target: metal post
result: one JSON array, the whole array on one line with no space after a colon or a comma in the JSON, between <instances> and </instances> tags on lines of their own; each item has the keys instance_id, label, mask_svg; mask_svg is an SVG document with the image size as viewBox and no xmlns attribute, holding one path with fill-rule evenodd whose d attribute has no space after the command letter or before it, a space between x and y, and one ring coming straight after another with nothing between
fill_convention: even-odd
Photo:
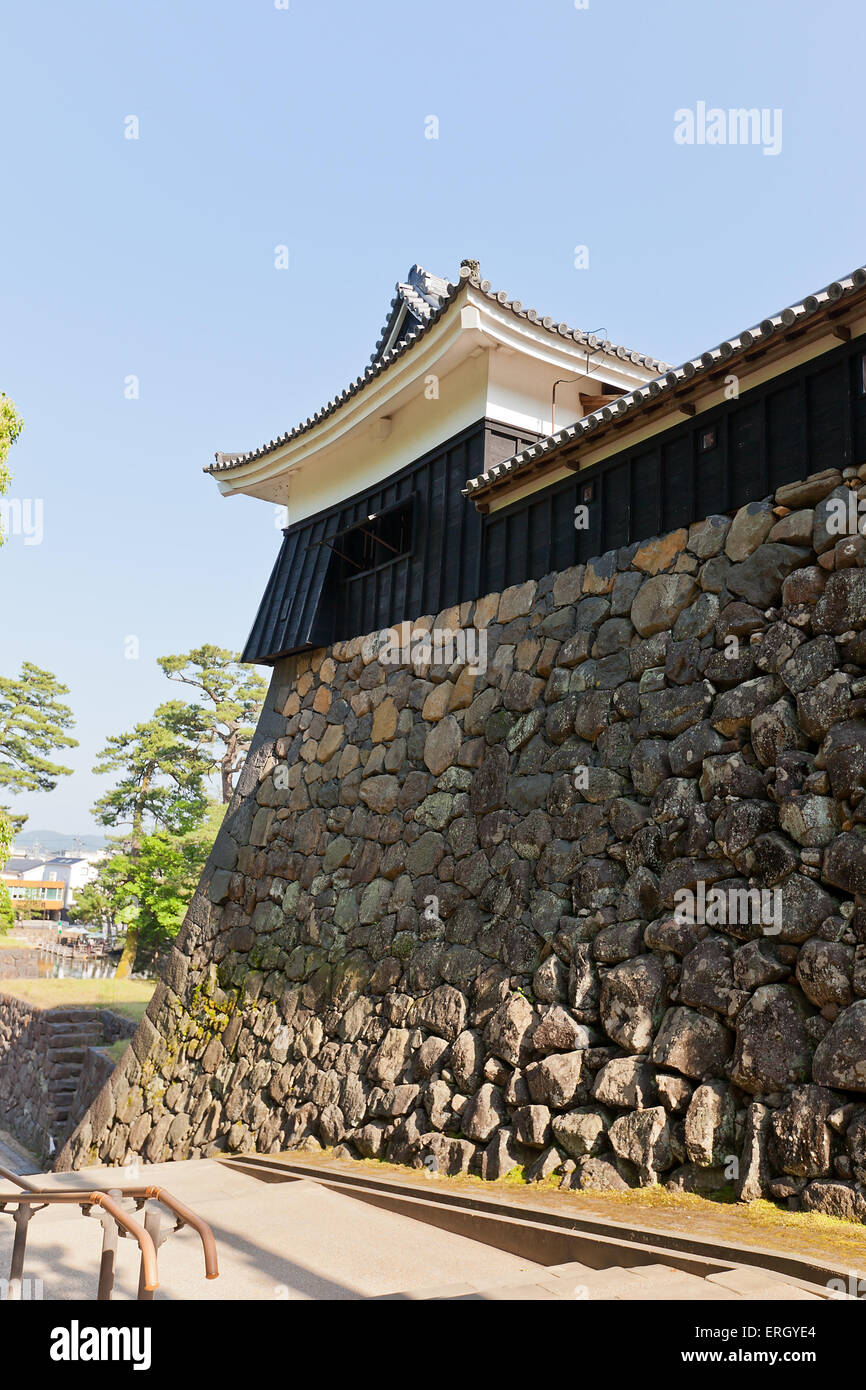
<instances>
[{"instance_id":1,"label":"metal post","mask_svg":"<svg viewBox=\"0 0 866 1390\"><path fill-rule=\"evenodd\" d=\"M102 1209L101 1218L103 1229L103 1237L97 1297L97 1301L111 1301L114 1282L118 1241L118 1227L114 1218L106 1211ZM109 1195L121 1201L123 1196L119 1189L109 1189Z\"/></svg>"},{"instance_id":2,"label":"metal post","mask_svg":"<svg viewBox=\"0 0 866 1390\"><path fill-rule=\"evenodd\" d=\"M157 1204L147 1204L145 1210L144 1228L153 1241L154 1249L158 1252L160 1243L161 1212ZM143 1257L140 1263L140 1271L137 1298L140 1301L153 1301L156 1291L145 1289L145 1276Z\"/></svg>"},{"instance_id":3,"label":"metal post","mask_svg":"<svg viewBox=\"0 0 866 1390\"><path fill-rule=\"evenodd\" d=\"M29 1204L23 1203L16 1208L13 1218L15 1226L15 1231L11 1265L8 1297L10 1301L20 1301L22 1294L22 1281L28 1229L28 1224L34 1212Z\"/></svg>"}]
</instances>

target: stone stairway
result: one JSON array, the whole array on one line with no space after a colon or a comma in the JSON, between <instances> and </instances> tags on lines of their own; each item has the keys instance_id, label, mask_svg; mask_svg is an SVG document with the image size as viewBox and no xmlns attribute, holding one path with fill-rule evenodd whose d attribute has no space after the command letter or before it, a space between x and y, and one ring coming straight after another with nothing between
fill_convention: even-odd
<instances>
[{"instance_id":1,"label":"stone stairway","mask_svg":"<svg viewBox=\"0 0 866 1390\"><path fill-rule=\"evenodd\" d=\"M465 1301L469 1300L516 1301L560 1300L577 1301L730 1301L743 1300L776 1301L821 1301L821 1295L788 1281L782 1276L759 1268L738 1266L705 1276L696 1275L662 1263L649 1264L631 1268L613 1266L599 1270L574 1262L534 1270L529 1280L516 1280L489 1286L469 1283L429 1288L384 1296L392 1299Z\"/></svg>"},{"instance_id":2,"label":"stone stairway","mask_svg":"<svg viewBox=\"0 0 866 1390\"><path fill-rule=\"evenodd\" d=\"M48 1085L48 1102L54 1138L57 1143L67 1126L71 1107L77 1091L88 1048L103 1045L103 1024L99 1010L77 1009L51 1010L46 1059L46 1074Z\"/></svg>"}]
</instances>

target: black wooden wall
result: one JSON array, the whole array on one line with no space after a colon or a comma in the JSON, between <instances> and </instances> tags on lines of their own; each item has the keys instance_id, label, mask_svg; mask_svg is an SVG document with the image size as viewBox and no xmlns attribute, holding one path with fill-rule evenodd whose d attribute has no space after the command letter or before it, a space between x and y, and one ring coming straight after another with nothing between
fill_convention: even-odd
<instances>
[{"instance_id":1,"label":"black wooden wall","mask_svg":"<svg viewBox=\"0 0 866 1390\"><path fill-rule=\"evenodd\" d=\"M681 527L715 512L727 511L766 496L784 483L830 467L841 468L866 461L866 395L863 390L863 360L866 338L860 338L724 403L718 409L684 421L644 443L630 448L485 518L480 594L499 591L510 585L568 567L618 547ZM574 511L588 487L592 487L588 529L575 530ZM702 452L700 441L709 429L715 429L715 447Z\"/></svg>"},{"instance_id":2,"label":"black wooden wall","mask_svg":"<svg viewBox=\"0 0 866 1390\"><path fill-rule=\"evenodd\" d=\"M479 421L373 489L289 528L243 655L244 661L268 661L286 653L374 631L543 575L766 496L782 484L826 468L866 462L866 395L863 390L866 336L846 344L702 414L483 518L462 494L467 479L534 441L492 421ZM414 499L411 552L356 575L322 540L330 538L339 549L339 531L408 498ZM575 529L574 509L592 489L587 529ZM707 430L715 430L714 447L701 449Z\"/></svg>"},{"instance_id":3,"label":"black wooden wall","mask_svg":"<svg viewBox=\"0 0 866 1390\"><path fill-rule=\"evenodd\" d=\"M509 456L535 441L539 436L516 432L496 422L481 420L399 471L377 487L285 529L283 543L241 659L260 663L308 646L318 646L387 627L403 619L434 613L481 591L482 518L461 494L468 478L482 472L492 460ZM383 549L383 562L359 575L339 555L341 531L405 500L412 501L413 535L410 553L394 559Z\"/></svg>"}]
</instances>

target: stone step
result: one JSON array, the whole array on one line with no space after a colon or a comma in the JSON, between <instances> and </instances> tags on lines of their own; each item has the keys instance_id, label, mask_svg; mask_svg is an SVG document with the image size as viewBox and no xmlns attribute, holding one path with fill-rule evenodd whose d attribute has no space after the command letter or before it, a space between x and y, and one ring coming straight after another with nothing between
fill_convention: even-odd
<instances>
[{"instance_id":1,"label":"stone step","mask_svg":"<svg viewBox=\"0 0 866 1390\"><path fill-rule=\"evenodd\" d=\"M743 1298L813 1297L764 1271L738 1270L725 1271L716 1276L704 1277L661 1263L630 1268L614 1266L599 1270L574 1262L534 1270L528 1277L490 1285L468 1283L419 1289L402 1295L410 1300L489 1301L675 1301L736 1301ZM766 1287L770 1293L755 1292Z\"/></svg>"},{"instance_id":2,"label":"stone step","mask_svg":"<svg viewBox=\"0 0 866 1390\"><path fill-rule=\"evenodd\" d=\"M742 1266L707 1276L707 1283L734 1291L741 1297L765 1301L785 1301L822 1300L821 1295L785 1281L784 1276L762 1269Z\"/></svg>"},{"instance_id":3,"label":"stone step","mask_svg":"<svg viewBox=\"0 0 866 1390\"><path fill-rule=\"evenodd\" d=\"M58 1011L52 1011L50 1026L52 1031L60 1031L66 1028L88 1024L101 1024L101 1014L99 1010L73 1009Z\"/></svg>"},{"instance_id":4,"label":"stone step","mask_svg":"<svg viewBox=\"0 0 866 1390\"><path fill-rule=\"evenodd\" d=\"M91 1039L104 1037L103 1030L95 1026L71 1028L64 1032L51 1034L48 1039L48 1046L65 1046L73 1039L84 1038Z\"/></svg>"},{"instance_id":5,"label":"stone step","mask_svg":"<svg viewBox=\"0 0 866 1390\"><path fill-rule=\"evenodd\" d=\"M709 1300L730 1301L738 1298L738 1293L717 1285L709 1286L705 1278L680 1270L676 1267L658 1263L625 1269L613 1268L601 1271L593 1271L586 1281L589 1299L603 1297L619 1301L644 1300Z\"/></svg>"}]
</instances>

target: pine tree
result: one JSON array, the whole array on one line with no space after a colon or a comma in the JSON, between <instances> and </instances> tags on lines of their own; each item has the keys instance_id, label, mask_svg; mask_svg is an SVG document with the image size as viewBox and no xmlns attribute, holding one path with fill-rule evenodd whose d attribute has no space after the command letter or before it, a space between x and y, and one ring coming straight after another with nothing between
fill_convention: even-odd
<instances>
[{"instance_id":1,"label":"pine tree","mask_svg":"<svg viewBox=\"0 0 866 1390\"><path fill-rule=\"evenodd\" d=\"M204 751L210 731L199 707L176 700L159 706L151 720L137 724L130 732L109 737L93 770L98 774L121 772L120 782L97 801L92 814L104 825L122 831L118 845L134 864L141 857L146 836L154 834L183 835L200 827L207 809L205 782L212 764ZM138 944L139 923L130 917L125 946L116 974L122 978L133 970Z\"/></svg>"},{"instance_id":2,"label":"pine tree","mask_svg":"<svg viewBox=\"0 0 866 1390\"><path fill-rule=\"evenodd\" d=\"M169 678L188 685L198 692L205 705L204 713L211 726L211 744L222 745L222 751L212 756L212 767L220 776L222 802L227 803L231 798L235 776L243 764L267 690L267 683L256 671L240 669L238 654L206 644L185 654L159 658L157 662Z\"/></svg>"},{"instance_id":3,"label":"pine tree","mask_svg":"<svg viewBox=\"0 0 866 1390\"><path fill-rule=\"evenodd\" d=\"M29 662L23 662L19 677L0 677L0 787L16 792L52 790L60 777L71 774L71 768L52 762L47 755L58 749L77 746L77 741L66 732L74 723L73 711L59 698L68 694L68 687L60 683L53 674ZM27 817L10 815L4 806L14 827L20 828Z\"/></svg>"},{"instance_id":4,"label":"pine tree","mask_svg":"<svg viewBox=\"0 0 866 1390\"><path fill-rule=\"evenodd\" d=\"M19 436L23 426L12 402L4 393L0 393L0 497L7 494L11 478L6 462L11 446ZM11 849L13 834L12 823L4 808L0 806L0 870L5 865ZM4 883L0 880L0 934L7 932L14 921L14 913L10 896ZM5 539L2 526L0 526L0 547Z\"/></svg>"}]
</instances>

